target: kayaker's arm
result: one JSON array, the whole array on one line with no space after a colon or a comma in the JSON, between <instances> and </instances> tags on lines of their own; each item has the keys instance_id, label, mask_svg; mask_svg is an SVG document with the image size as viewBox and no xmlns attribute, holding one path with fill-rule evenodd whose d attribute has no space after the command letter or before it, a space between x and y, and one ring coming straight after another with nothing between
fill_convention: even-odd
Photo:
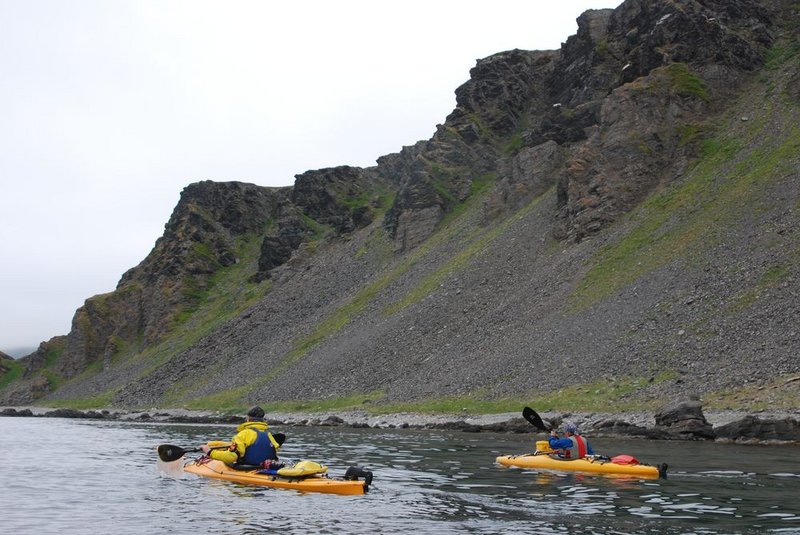
<instances>
[{"instance_id":1,"label":"kayaker's arm","mask_svg":"<svg viewBox=\"0 0 800 535\"><path fill-rule=\"evenodd\" d=\"M238 459L237 453L231 449L232 444L236 444L235 443L224 441L209 441L208 443L200 446L200 449L207 455L213 459L216 459L231 465L236 463Z\"/></svg>"},{"instance_id":2,"label":"kayaker's arm","mask_svg":"<svg viewBox=\"0 0 800 535\"><path fill-rule=\"evenodd\" d=\"M551 436L548 442L550 448L555 450L558 449L568 449L572 447L572 442L569 438L561 439Z\"/></svg>"},{"instance_id":3,"label":"kayaker's arm","mask_svg":"<svg viewBox=\"0 0 800 535\"><path fill-rule=\"evenodd\" d=\"M222 450L210 450L209 456L214 459L219 460L229 465L233 465L237 462L239 457L235 452L228 449L224 449Z\"/></svg>"},{"instance_id":4,"label":"kayaker's arm","mask_svg":"<svg viewBox=\"0 0 800 535\"><path fill-rule=\"evenodd\" d=\"M213 449L208 454L211 458L219 460L229 465L234 465L243 457L248 446L254 443L257 437L256 432L251 429L244 429L236 434L233 438L229 449Z\"/></svg>"}]
</instances>

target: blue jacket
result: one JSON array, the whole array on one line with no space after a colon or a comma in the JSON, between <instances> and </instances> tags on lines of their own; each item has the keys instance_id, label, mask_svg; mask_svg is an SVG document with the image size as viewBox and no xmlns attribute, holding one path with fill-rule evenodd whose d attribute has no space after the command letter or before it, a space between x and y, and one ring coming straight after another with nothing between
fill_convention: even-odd
<instances>
[{"instance_id":1,"label":"blue jacket","mask_svg":"<svg viewBox=\"0 0 800 535\"><path fill-rule=\"evenodd\" d=\"M586 439L579 435L573 435L573 436L561 439L552 437L549 439L548 443L551 449L556 450L560 450L565 454L562 456L573 459L581 458L579 445L578 442L581 441L585 444L585 455L594 455L594 452Z\"/></svg>"}]
</instances>

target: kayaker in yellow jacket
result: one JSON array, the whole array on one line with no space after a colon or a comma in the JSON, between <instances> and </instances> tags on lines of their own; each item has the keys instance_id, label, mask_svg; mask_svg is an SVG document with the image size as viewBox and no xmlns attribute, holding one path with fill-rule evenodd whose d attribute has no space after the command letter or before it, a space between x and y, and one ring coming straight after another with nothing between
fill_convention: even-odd
<instances>
[{"instance_id":1,"label":"kayaker in yellow jacket","mask_svg":"<svg viewBox=\"0 0 800 535\"><path fill-rule=\"evenodd\" d=\"M200 446L201 450L210 457L224 462L231 466L237 464L258 465L267 460L278 460L277 454L280 444L268 429L268 424L264 421L265 413L261 407L255 406L248 410L245 422L238 426L237 431L231 442L219 441L211 441Z\"/></svg>"}]
</instances>

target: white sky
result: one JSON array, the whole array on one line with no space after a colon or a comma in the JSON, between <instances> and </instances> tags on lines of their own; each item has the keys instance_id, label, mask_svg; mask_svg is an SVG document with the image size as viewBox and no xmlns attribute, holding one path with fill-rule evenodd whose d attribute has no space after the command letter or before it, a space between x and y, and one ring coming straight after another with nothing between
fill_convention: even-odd
<instances>
[{"instance_id":1,"label":"white sky","mask_svg":"<svg viewBox=\"0 0 800 535\"><path fill-rule=\"evenodd\" d=\"M89 296L112 291L123 273L149 254L186 185L199 180L237 180L268 186L293 185L295 173L338 165L372 166L377 158L429 137L455 106L454 90L467 79L477 59L508 49L555 49L578 29L575 20L585 9L618 6L621 0L570 0L559 2L508 0L305 1L99 0L0 0L0 196L4 218L0 230L0 350L7 352L69 332L73 314Z\"/></svg>"}]
</instances>

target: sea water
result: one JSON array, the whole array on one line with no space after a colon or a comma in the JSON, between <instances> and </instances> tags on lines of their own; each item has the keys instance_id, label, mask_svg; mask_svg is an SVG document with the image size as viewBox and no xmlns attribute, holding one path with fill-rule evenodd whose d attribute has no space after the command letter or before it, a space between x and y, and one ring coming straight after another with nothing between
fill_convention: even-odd
<instances>
[{"instance_id":1,"label":"sea water","mask_svg":"<svg viewBox=\"0 0 800 535\"><path fill-rule=\"evenodd\" d=\"M455 432L432 430L272 427L288 436L281 453L284 460L312 459L328 464L331 475L342 475L349 465L359 465L374 472L374 484L365 496L340 496L244 486L183 473L179 463L161 463L155 449L161 442L191 448L209 439L227 439L235 432L234 426L168 424L40 418L0 417L4 457L0 471L0 533L82 534L203 533L228 534L271 533L390 534L490 533L699 534L760 533L800 534L800 447L728 445L702 442L590 439L595 450L607 454L628 453L647 463L669 463L667 479L651 480L503 468L493 463L497 455L530 452L541 435Z\"/></svg>"}]
</instances>

